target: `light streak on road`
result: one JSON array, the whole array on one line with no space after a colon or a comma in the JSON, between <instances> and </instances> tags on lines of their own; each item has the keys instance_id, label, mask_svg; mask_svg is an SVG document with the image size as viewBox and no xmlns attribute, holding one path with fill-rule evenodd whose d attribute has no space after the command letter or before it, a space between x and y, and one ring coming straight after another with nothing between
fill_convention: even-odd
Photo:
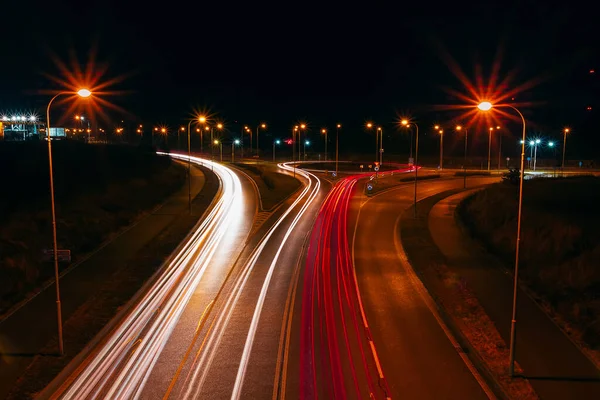
<instances>
[{"instance_id":1,"label":"light streak on road","mask_svg":"<svg viewBox=\"0 0 600 400\"><path fill-rule=\"evenodd\" d=\"M371 175L367 173L341 179L329 194L322 206L312 232L306 263L302 299L300 351L300 399L316 399L321 392L325 398L388 398L389 389L377 353L375 345L371 337L360 297L347 236L347 216L353 189L359 178ZM378 174L384 175L414 171L412 167Z\"/></svg>"},{"instance_id":2,"label":"light streak on road","mask_svg":"<svg viewBox=\"0 0 600 400\"><path fill-rule=\"evenodd\" d=\"M241 183L235 173L222 165L198 158L192 156L191 161L213 167L222 184L216 202L208 214L168 265L164 266L160 274L127 315L115 327L95 353L80 367L76 376L70 379L59 395L62 399L101 398L118 399L139 397L151 371L177 322L206 270L217 248L226 244L228 237L232 237L240 228L241 215L244 211ZM172 157L187 161L187 156L170 154Z\"/></svg>"},{"instance_id":3,"label":"light streak on road","mask_svg":"<svg viewBox=\"0 0 600 400\"><path fill-rule=\"evenodd\" d=\"M243 350L231 398L238 399L242 393L243 382L264 302L274 270L280 255L290 235L306 210L316 198L321 186L320 180L313 174L300 170L295 171L306 179L308 183L297 198L268 230L254 250L235 281L222 309L214 321L206 342L206 347L199 350L202 354L198 354L184 384L185 391L179 398L186 399L199 397L211 366L215 358L216 353L237 304L250 275L273 234L298 206L300 208L287 228L283 239L278 245L277 250L270 263L259 294ZM279 164L279 167L291 172L293 168L285 164Z\"/></svg>"}]
</instances>

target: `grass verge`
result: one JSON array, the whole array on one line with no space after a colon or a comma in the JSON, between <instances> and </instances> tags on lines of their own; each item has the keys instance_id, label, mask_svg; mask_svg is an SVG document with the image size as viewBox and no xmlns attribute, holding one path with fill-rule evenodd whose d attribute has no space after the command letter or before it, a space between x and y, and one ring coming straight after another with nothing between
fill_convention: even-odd
<instances>
[{"instance_id":1,"label":"grass verge","mask_svg":"<svg viewBox=\"0 0 600 400\"><path fill-rule=\"evenodd\" d=\"M71 249L72 263L77 262L103 242L153 208L181 186L185 182L186 170L166 157L158 156L148 150L122 146L89 145L65 141L54 144L53 153L58 243L59 249ZM52 249L52 238L49 191L47 148L44 143L0 143L0 170L20 172L1 174L0 185L9 189L0 198L0 207L3 211L0 215L0 316L13 306L33 293L53 276L52 263L43 260L42 249ZM60 264L61 269L67 268L69 264Z\"/></svg>"},{"instance_id":2,"label":"grass verge","mask_svg":"<svg viewBox=\"0 0 600 400\"><path fill-rule=\"evenodd\" d=\"M419 202L417 219L413 217L413 209L409 208L403 212L400 233L402 244L411 265L438 305L443 318L464 350L490 384L505 397L512 399L534 399L538 398L528 381L524 379L510 379L505 362L509 357L509 349L483 308L462 277L450 270L443 256L432 239L428 229L428 216L431 209L438 201L461 190L454 190L433 196ZM516 370L522 371L517 363Z\"/></svg>"},{"instance_id":3,"label":"grass verge","mask_svg":"<svg viewBox=\"0 0 600 400\"><path fill-rule=\"evenodd\" d=\"M122 268L114 272L111 276L99 283L97 290L73 315L64 322L65 356L59 357L50 355L56 352L57 344L56 337L49 341L45 348L32 361L25 372L14 386L6 400L32 399L52 381L71 361L116 315L168 258L198 221L198 217L190 216L183 212L177 219L147 244ZM194 210L200 215L207 209L218 190L218 179L208 169L203 169L206 179L204 188L194 201Z\"/></svg>"},{"instance_id":4,"label":"grass verge","mask_svg":"<svg viewBox=\"0 0 600 400\"><path fill-rule=\"evenodd\" d=\"M289 175L278 172L278 168L274 165L262 164L234 163L233 165L242 170L255 182L258 188L261 200L261 204L264 211L270 211L291 195L301 186L301 182L297 179Z\"/></svg>"},{"instance_id":5,"label":"grass verge","mask_svg":"<svg viewBox=\"0 0 600 400\"><path fill-rule=\"evenodd\" d=\"M539 179L526 181L524 185L520 262L520 278L529 291L549 314L595 363L600 366L600 272L597 264L600 257L600 217L597 212L597 207L600 202L600 179L592 177L574 177L573 178ZM511 265L515 250L516 216L518 204L518 185L496 184L466 199L456 210L462 222L476 239L481 240L486 248L501 259L507 266Z\"/></svg>"}]
</instances>

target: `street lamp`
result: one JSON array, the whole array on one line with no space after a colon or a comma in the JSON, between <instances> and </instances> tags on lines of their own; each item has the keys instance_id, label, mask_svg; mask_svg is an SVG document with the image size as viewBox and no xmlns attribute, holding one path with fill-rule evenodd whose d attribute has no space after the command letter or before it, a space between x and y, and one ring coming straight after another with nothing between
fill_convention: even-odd
<instances>
[{"instance_id":1,"label":"street lamp","mask_svg":"<svg viewBox=\"0 0 600 400\"><path fill-rule=\"evenodd\" d=\"M294 171L293 173L295 178L296 160L296 153L295 155L296 149L296 135L300 136L299 135L299 126L297 125L293 128L292 132L293 136L292 137L292 145L293 151L292 158ZM300 149L298 144L298 151Z\"/></svg>"},{"instance_id":2,"label":"street lamp","mask_svg":"<svg viewBox=\"0 0 600 400\"><path fill-rule=\"evenodd\" d=\"M232 141L232 157L231 161L233 164L235 160L234 151L234 146L240 144L240 140L236 139Z\"/></svg>"},{"instance_id":3,"label":"street lamp","mask_svg":"<svg viewBox=\"0 0 600 400\"><path fill-rule=\"evenodd\" d=\"M375 134L376 139L376 143L375 160L373 161L377 162L378 158L379 146L378 140L379 140L378 132L376 129L376 136ZM366 125L366 127L369 131L373 126L373 125L370 121Z\"/></svg>"},{"instance_id":4,"label":"street lamp","mask_svg":"<svg viewBox=\"0 0 600 400\"><path fill-rule=\"evenodd\" d=\"M487 170L490 171L491 165L491 149L492 131L495 129L492 127L489 128L488 145L488 157Z\"/></svg>"},{"instance_id":5,"label":"street lamp","mask_svg":"<svg viewBox=\"0 0 600 400\"><path fill-rule=\"evenodd\" d=\"M534 172L536 170L537 158L537 148L541 141L540 139L536 139L534 145L534 155L533 168Z\"/></svg>"},{"instance_id":6,"label":"street lamp","mask_svg":"<svg viewBox=\"0 0 600 400\"><path fill-rule=\"evenodd\" d=\"M47 135L49 162L49 174L50 186L51 208L52 229L53 239L53 260L54 264L56 296L58 339L59 353L62 357L64 353L64 347L62 327L62 318L60 292L58 261L58 250L56 224L55 198L54 191L53 168L51 138L50 109L53 102L58 96L69 94L74 94L71 92L61 92L52 97L48 104L46 114L47 120L46 135ZM89 97L92 93L87 89L80 89L77 93L77 95L83 98Z\"/></svg>"},{"instance_id":7,"label":"street lamp","mask_svg":"<svg viewBox=\"0 0 600 400\"><path fill-rule=\"evenodd\" d=\"M327 154L328 156L327 147L328 137L328 133L327 129L323 128L321 131L321 133L325 135L325 161L327 161Z\"/></svg>"},{"instance_id":8,"label":"street lamp","mask_svg":"<svg viewBox=\"0 0 600 400\"><path fill-rule=\"evenodd\" d=\"M192 119L188 123L187 127L188 161L188 203L189 213L191 216L191 169L190 165L191 153L191 135L190 133L191 123L196 120ZM205 116L199 116L197 120L200 124L206 121ZM182 132L184 129L182 126L181 128ZM178 143L179 141L179 133L178 135Z\"/></svg>"},{"instance_id":9,"label":"street lamp","mask_svg":"<svg viewBox=\"0 0 600 400\"><path fill-rule=\"evenodd\" d=\"M444 169L443 168L443 129L439 129L438 131L440 135L440 164L439 162L440 170ZM437 125L433 128L437 129L440 127Z\"/></svg>"},{"instance_id":10,"label":"street lamp","mask_svg":"<svg viewBox=\"0 0 600 400\"><path fill-rule=\"evenodd\" d=\"M300 129L298 132L298 151L299 155L298 159L299 161L303 159L305 160L306 158L305 146L303 147L304 151L304 155L302 156L301 146L302 142L302 135L301 131L304 130L305 132L305 138L306 136L306 124L302 123L299 127Z\"/></svg>"},{"instance_id":11,"label":"street lamp","mask_svg":"<svg viewBox=\"0 0 600 400\"><path fill-rule=\"evenodd\" d=\"M412 123L405 119L401 120L401 124L407 128L409 128L411 124L415 126L416 130L415 151L415 158L414 167L415 171L414 192L414 217L417 218L417 192L418 170L418 164L417 166L418 158L418 125L412 121ZM412 151L412 145L411 148Z\"/></svg>"},{"instance_id":12,"label":"street lamp","mask_svg":"<svg viewBox=\"0 0 600 400\"><path fill-rule=\"evenodd\" d=\"M563 146L562 165L561 170L563 170L564 172L565 160L566 146L566 142L567 134L570 133L570 129L569 128L565 128L563 131L564 139Z\"/></svg>"},{"instance_id":13,"label":"street lamp","mask_svg":"<svg viewBox=\"0 0 600 400\"><path fill-rule=\"evenodd\" d=\"M341 124L337 124L336 127L336 177L338 174L338 155L339 135L339 131L341 128Z\"/></svg>"},{"instance_id":14,"label":"street lamp","mask_svg":"<svg viewBox=\"0 0 600 400\"><path fill-rule=\"evenodd\" d=\"M375 133L380 135L379 142L379 150L378 148L379 156L379 161L380 167L382 164L382 160L383 146L382 141L383 143L383 135L382 128L380 127L378 127Z\"/></svg>"},{"instance_id":15,"label":"street lamp","mask_svg":"<svg viewBox=\"0 0 600 400\"><path fill-rule=\"evenodd\" d=\"M511 105L501 105L498 107L507 107L516 111L521 118L523 127L522 132L520 171L519 198L518 206L517 227L515 258L514 280L513 287L513 301L511 325L510 338L509 367L509 376L514 377L515 344L516 334L516 314L517 298L518 282L519 260L521 225L523 193L524 171L525 142L526 138L526 121L522 114L518 109ZM489 102L483 102L478 105L478 108L482 111L488 111L492 108L492 104Z\"/></svg>"},{"instance_id":16,"label":"street lamp","mask_svg":"<svg viewBox=\"0 0 600 400\"><path fill-rule=\"evenodd\" d=\"M222 163L222 142L221 142L218 140L214 140L214 142L212 142L216 145L219 145L220 149L220 160Z\"/></svg>"},{"instance_id":17,"label":"street lamp","mask_svg":"<svg viewBox=\"0 0 600 400\"><path fill-rule=\"evenodd\" d=\"M273 162L275 162L275 146L280 144L281 143L279 139L278 139L273 142Z\"/></svg>"},{"instance_id":18,"label":"street lamp","mask_svg":"<svg viewBox=\"0 0 600 400\"><path fill-rule=\"evenodd\" d=\"M466 168L467 157L468 139L468 129L466 128L464 129L465 133L465 139L464 154L463 169L464 185L465 190L466 188L466 175L467 177ZM459 125L457 125L455 129L459 132L461 131L463 127Z\"/></svg>"},{"instance_id":19,"label":"street lamp","mask_svg":"<svg viewBox=\"0 0 600 400\"><path fill-rule=\"evenodd\" d=\"M258 158L259 156L259 128L266 129L266 125L267 124L263 123L258 126L257 125L256 132L257 136L256 149L256 154Z\"/></svg>"}]
</instances>

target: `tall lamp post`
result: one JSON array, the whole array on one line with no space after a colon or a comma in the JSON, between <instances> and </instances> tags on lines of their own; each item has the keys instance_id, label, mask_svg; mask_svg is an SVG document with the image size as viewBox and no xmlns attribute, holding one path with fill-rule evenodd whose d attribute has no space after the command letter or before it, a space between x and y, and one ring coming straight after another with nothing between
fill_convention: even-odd
<instances>
[{"instance_id":1,"label":"tall lamp post","mask_svg":"<svg viewBox=\"0 0 600 400\"><path fill-rule=\"evenodd\" d=\"M298 132L298 159L299 161L305 159L306 157L305 150L305 146L304 149L304 156L302 156L302 147L301 149L302 141L302 132L300 131L304 130L305 132L305 138L306 136L306 124L302 123L299 128L301 129Z\"/></svg>"},{"instance_id":2,"label":"tall lamp post","mask_svg":"<svg viewBox=\"0 0 600 400\"><path fill-rule=\"evenodd\" d=\"M328 137L328 133L327 129L323 128L321 131L321 133L325 135L325 161L327 161L327 154L328 156L327 147Z\"/></svg>"},{"instance_id":3,"label":"tall lamp post","mask_svg":"<svg viewBox=\"0 0 600 400\"><path fill-rule=\"evenodd\" d=\"M203 116L199 116L197 120L193 119L188 122L187 129L187 137L188 159L188 172L187 170L188 176L188 203L189 213L191 216L191 168L190 164L191 156L191 137L190 132L191 124L194 120L200 123L204 123L207 119Z\"/></svg>"},{"instance_id":4,"label":"tall lamp post","mask_svg":"<svg viewBox=\"0 0 600 400\"><path fill-rule=\"evenodd\" d=\"M492 135L492 131L495 129L492 127L489 128L488 145L488 155L487 170L490 171L491 167L491 147Z\"/></svg>"},{"instance_id":5,"label":"tall lamp post","mask_svg":"<svg viewBox=\"0 0 600 400\"><path fill-rule=\"evenodd\" d=\"M219 145L220 151L220 160L222 163L222 142L218 140L214 140L214 142L212 142L216 145Z\"/></svg>"},{"instance_id":6,"label":"tall lamp post","mask_svg":"<svg viewBox=\"0 0 600 400\"><path fill-rule=\"evenodd\" d=\"M60 294L58 258L57 232L56 227L55 195L54 194L53 168L52 155L50 114L50 109L53 102L56 98L62 95L72 95L72 92L61 92L57 94L49 101L46 112L47 122L46 133L48 145L49 167L50 193L53 242L53 257L55 277L57 316L58 339L59 353L62 357L64 353L64 346L62 324L62 312ZM80 89L76 94L83 98L89 97L92 93L87 89Z\"/></svg>"},{"instance_id":7,"label":"tall lamp post","mask_svg":"<svg viewBox=\"0 0 600 400\"><path fill-rule=\"evenodd\" d=\"M418 170L418 133L419 129L417 124L413 122L409 122L407 119L401 120L401 124L406 127L409 128L411 124L415 126L416 130L415 149L415 158L414 167L415 171L414 192L414 217L417 218L417 192Z\"/></svg>"},{"instance_id":8,"label":"tall lamp post","mask_svg":"<svg viewBox=\"0 0 600 400\"><path fill-rule=\"evenodd\" d=\"M467 177L466 168L467 157L468 139L468 129L466 128L464 129L465 133L465 137L464 156L463 168L464 182L464 188L466 188L466 175ZM455 129L460 132L462 130L462 126L458 125Z\"/></svg>"},{"instance_id":9,"label":"tall lamp post","mask_svg":"<svg viewBox=\"0 0 600 400\"><path fill-rule=\"evenodd\" d=\"M239 145L240 144L240 140L236 139L232 141L232 145L231 162L234 163L235 161L235 145Z\"/></svg>"},{"instance_id":10,"label":"tall lamp post","mask_svg":"<svg viewBox=\"0 0 600 400\"><path fill-rule=\"evenodd\" d=\"M273 146L273 162L275 162L275 146L280 144L281 143L279 139L275 140L274 139Z\"/></svg>"},{"instance_id":11,"label":"tall lamp post","mask_svg":"<svg viewBox=\"0 0 600 400\"><path fill-rule=\"evenodd\" d=\"M521 224L523 193L524 171L525 141L526 139L526 121L522 114L518 109L511 105L500 105L497 107L507 107L516 111L521 118L523 127L522 134L521 150L520 171L519 196L518 208L517 225L516 245L515 252L515 264L513 290L513 300L511 326L510 337L509 368L509 376L514 377L515 344L516 334L517 303L519 262ZM491 103L486 101L479 104L478 107L481 111L489 111L493 107Z\"/></svg>"},{"instance_id":12,"label":"tall lamp post","mask_svg":"<svg viewBox=\"0 0 600 400\"><path fill-rule=\"evenodd\" d=\"M292 132L293 136L292 137L292 147L293 151L292 158L294 170L293 174L295 178L296 160L296 135L300 134L299 133L298 129L300 128L296 125L293 129Z\"/></svg>"},{"instance_id":13,"label":"tall lamp post","mask_svg":"<svg viewBox=\"0 0 600 400\"><path fill-rule=\"evenodd\" d=\"M375 157L374 161L376 162L378 159L378 153L379 147L378 140L379 138L376 130L376 136L375 134L376 140L375 153ZM369 130L373 127L373 123L369 122L366 124L366 128Z\"/></svg>"},{"instance_id":14,"label":"tall lamp post","mask_svg":"<svg viewBox=\"0 0 600 400\"><path fill-rule=\"evenodd\" d=\"M266 129L266 125L265 123L261 123L261 124L257 126L256 131L257 138L256 145L256 152L257 158L260 157L259 152L259 128Z\"/></svg>"},{"instance_id":15,"label":"tall lamp post","mask_svg":"<svg viewBox=\"0 0 600 400\"><path fill-rule=\"evenodd\" d=\"M569 128L565 128L563 131L564 138L563 143L563 144L562 165L561 169L564 173L565 162L566 144L566 142L567 134L570 133L570 129Z\"/></svg>"},{"instance_id":16,"label":"tall lamp post","mask_svg":"<svg viewBox=\"0 0 600 400\"><path fill-rule=\"evenodd\" d=\"M336 178L338 174L338 156L339 138L339 131L341 127L341 124L337 124L336 127Z\"/></svg>"},{"instance_id":17,"label":"tall lamp post","mask_svg":"<svg viewBox=\"0 0 600 400\"><path fill-rule=\"evenodd\" d=\"M379 147L378 151L379 155L379 162L380 166L382 166L382 162L383 146L383 134L382 129L381 127L377 127L376 134L379 134Z\"/></svg>"},{"instance_id":18,"label":"tall lamp post","mask_svg":"<svg viewBox=\"0 0 600 400\"><path fill-rule=\"evenodd\" d=\"M440 160L439 165L441 171L443 168L443 129L439 129L441 128L437 125L436 126L435 124L434 129L439 131L438 132L440 135Z\"/></svg>"}]
</instances>

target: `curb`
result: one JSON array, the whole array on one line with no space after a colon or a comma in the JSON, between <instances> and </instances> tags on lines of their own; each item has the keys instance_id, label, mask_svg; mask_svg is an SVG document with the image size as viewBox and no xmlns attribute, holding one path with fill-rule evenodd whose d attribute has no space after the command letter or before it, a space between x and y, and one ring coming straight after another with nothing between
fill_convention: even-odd
<instances>
[{"instance_id":1,"label":"curb","mask_svg":"<svg viewBox=\"0 0 600 400\"><path fill-rule=\"evenodd\" d=\"M420 268L415 267L413 258L406 249L404 242L404 235L402 235L402 223L408 220L414 220L412 206L407 209L401 214L401 227L399 235L407 258L411 267L423 284L429 294L434 301L440 316L477 370L498 398L505 399L510 398L488 367L475 348L471 344L458 327L453 317L447 311L437 294L432 290L431 283L424 276ZM416 203L419 204L434 201L433 205L450 196L464 191L466 189L460 188L448 190L426 198ZM417 207L418 217L418 221L428 218L431 207L425 210L423 206ZM466 190L471 190L478 187L471 187ZM428 229L427 234L430 236Z\"/></svg>"}]
</instances>

